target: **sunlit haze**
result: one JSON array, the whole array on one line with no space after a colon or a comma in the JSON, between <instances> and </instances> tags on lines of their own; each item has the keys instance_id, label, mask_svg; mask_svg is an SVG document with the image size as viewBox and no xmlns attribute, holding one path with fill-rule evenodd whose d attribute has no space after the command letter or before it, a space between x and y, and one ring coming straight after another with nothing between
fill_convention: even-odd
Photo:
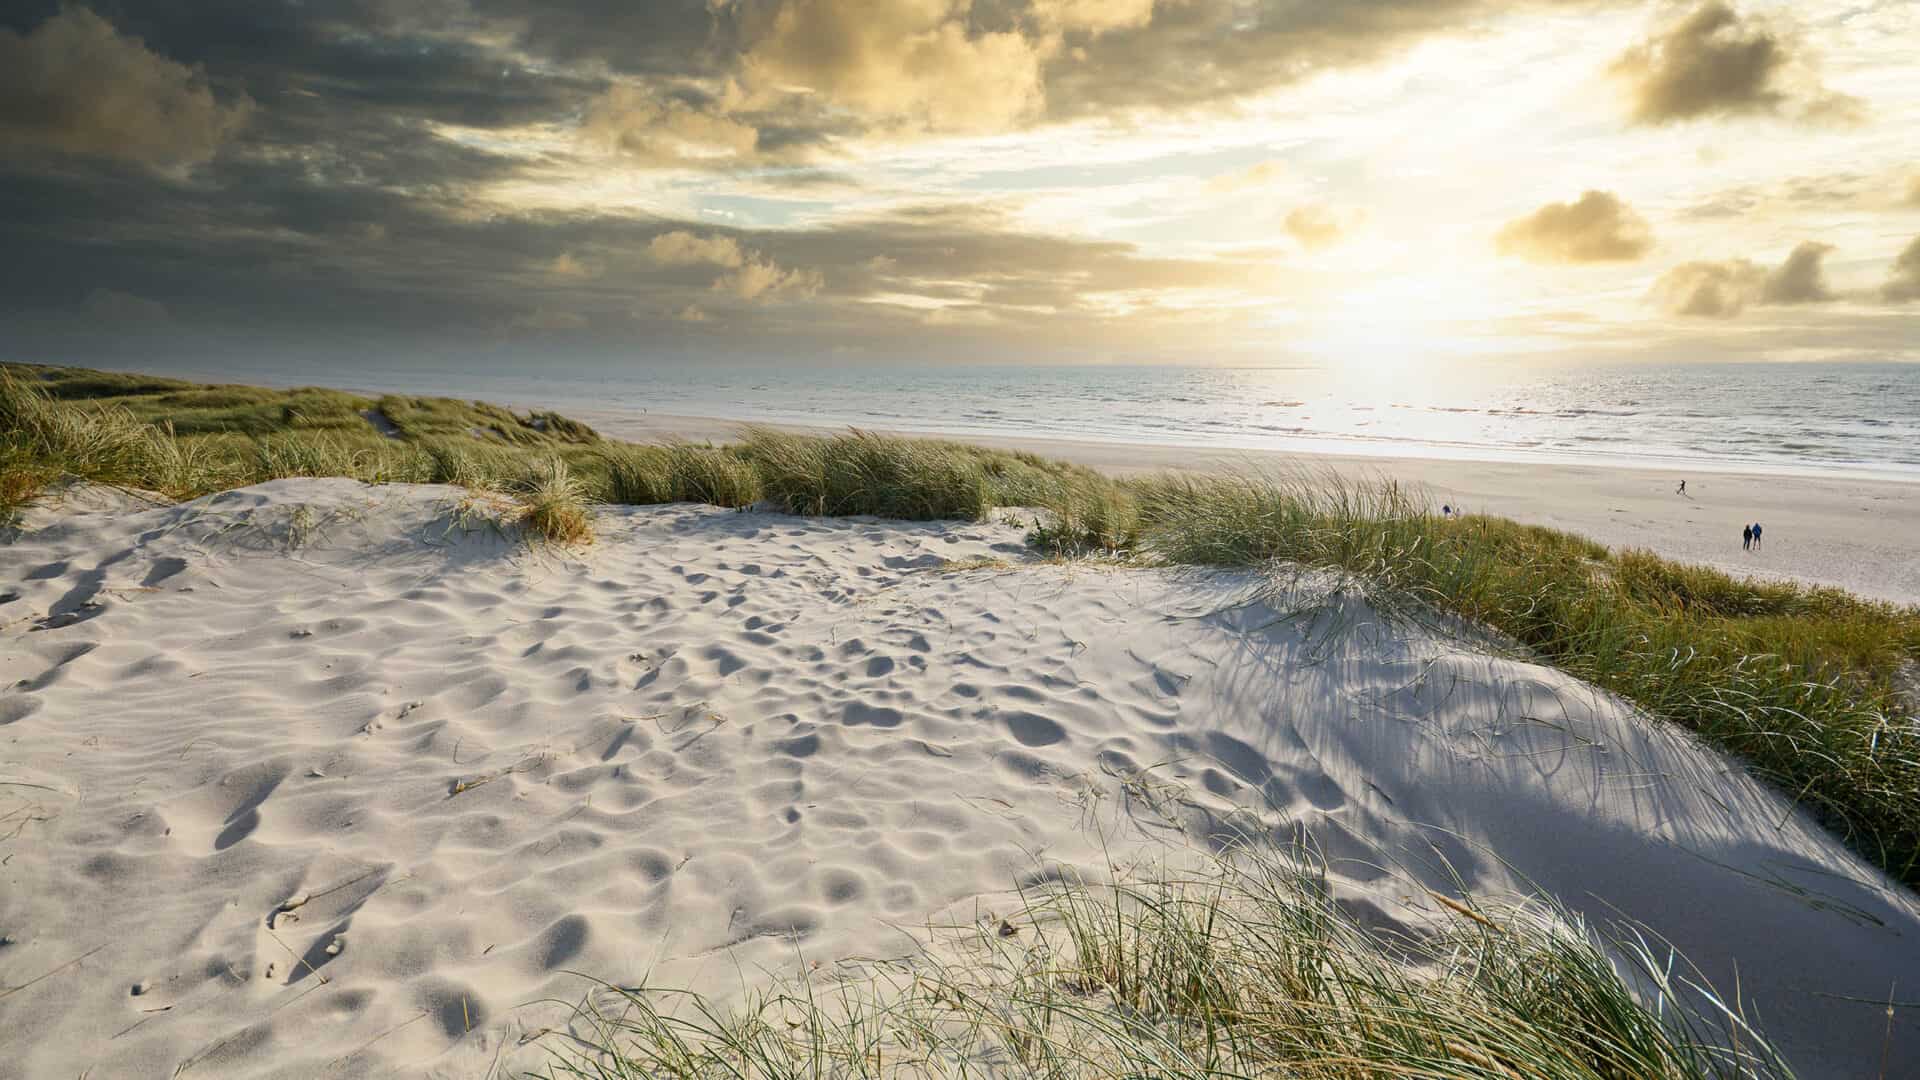
<instances>
[{"instance_id":1,"label":"sunlit haze","mask_svg":"<svg viewBox=\"0 0 1920 1080\"><path fill-rule=\"evenodd\" d=\"M1437 0L658 0L334 0L192 4L107 0L93 4L12 4L0 18L1 329L10 359L89 361L255 355L411 362L567 356L668 364L698 358L804 364L857 359L1016 362L1318 363L1389 379L1452 361L1920 360L1920 4L1874 0L1784 3Z\"/></svg>"}]
</instances>

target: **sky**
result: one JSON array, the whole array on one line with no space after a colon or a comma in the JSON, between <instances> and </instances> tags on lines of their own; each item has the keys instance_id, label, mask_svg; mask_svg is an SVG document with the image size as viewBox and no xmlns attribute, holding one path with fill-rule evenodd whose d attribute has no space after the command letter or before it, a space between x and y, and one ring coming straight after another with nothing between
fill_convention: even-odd
<instances>
[{"instance_id":1,"label":"sky","mask_svg":"<svg viewBox=\"0 0 1920 1080\"><path fill-rule=\"evenodd\" d=\"M275 356L307 363L526 363L583 356L633 363L923 361L1347 365L1382 370L1474 357L1527 362L1920 359L1920 3L1913 0L892 0L96 0L87 4L15 1L0 8L0 351L10 359L72 362Z\"/></svg>"}]
</instances>

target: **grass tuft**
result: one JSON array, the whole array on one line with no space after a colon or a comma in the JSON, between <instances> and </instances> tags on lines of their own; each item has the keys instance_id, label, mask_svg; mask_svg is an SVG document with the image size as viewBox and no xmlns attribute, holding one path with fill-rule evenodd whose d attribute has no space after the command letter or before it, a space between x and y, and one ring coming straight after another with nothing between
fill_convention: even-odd
<instances>
[{"instance_id":1,"label":"grass tuft","mask_svg":"<svg viewBox=\"0 0 1920 1080\"><path fill-rule=\"evenodd\" d=\"M592 514L586 501L582 484L571 473L565 461L558 458L548 458L516 484L513 489L518 503L515 516L526 535L557 546L578 547L592 544L594 537Z\"/></svg>"},{"instance_id":2,"label":"grass tuft","mask_svg":"<svg viewBox=\"0 0 1920 1080\"><path fill-rule=\"evenodd\" d=\"M756 427L748 429L741 450L760 475L767 497L790 513L834 516L873 515L907 520L982 519L994 506L992 491L980 454L947 442L890 437L860 431L825 439Z\"/></svg>"},{"instance_id":3,"label":"grass tuft","mask_svg":"<svg viewBox=\"0 0 1920 1080\"><path fill-rule=\"evenodd\" d=\"M674 501L697 502L729 508L743 508L758 502L762 496L761 481L751 462L730 448L688 444L677 444L667 448L670 485Z\"/></svg>"},{"instance_id":4,"label":"grass tuft","mask_svg":"<svg viewBox=\"0 0 1920 1080\"><path fill-rule=\"evenodd\" d=\"M773 1080L794 1077L1045 1077L1060 1080L1210 1080L1262 1076L1331 1080L1385 1077L1665 1080L1785 1076L1788 1069L1737 1013L1635 938L1604 942L1575 915L1537 902L1501 911L1448 899L1425 925L1403 932L1369 930L1332 895L1321 866L1267 850L1244 849L1129 871L1111 884L1091 884L1070 875L1024 894L1014 914L938 930L924 957L872 967L867 978L825 978L812 972L771 987L730 1010L697 995L645 988L607 989L583 1015L587 1034L576 1042L547 1041L556 1059L549 1077Z\"/></svg>"}]
</instances>

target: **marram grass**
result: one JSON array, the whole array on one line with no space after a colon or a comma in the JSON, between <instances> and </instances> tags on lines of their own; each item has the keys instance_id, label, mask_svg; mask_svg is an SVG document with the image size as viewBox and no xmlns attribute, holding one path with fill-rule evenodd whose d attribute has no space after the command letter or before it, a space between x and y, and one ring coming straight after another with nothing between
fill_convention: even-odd
<instances>
[{"instance_id":1,"label":"marram grass","mask_svg":"<svg viewBox=\"0 0 1920 1080\"><path fill-rule=\"evenodd\" d=\"M1431 1078L1542 1080L1687 1080L1789 1076L1787 1068L1733 1008L1636 935L1605 942L1573 914L1536 901L1514 908L1481 908L1448 896L1427 905L1436 921L1405 934L1367 929L1335 899L1315 862L1251 846L1128 871L1110 883L1088 883L1068 873L1022 895L1009 913L935 930L924 956L868 966L854 977L809 971L728 1007L694 994L654 987L601 988L576 1012L573 1037L546 1036L555 1059L546 1076L599 1080L825 1080L829 1078L1047 1078L1051 1080L1161 1080Z\"/></svg>"},{"instance_id":2,"label":"marram grass","mask_svg":"<svg viewBox=\"0 0 1920 1080\"><path fill-rule=\"evenodd\" d=\"M331 391L212 387L135 375L0 365L0 521L66 476L186 498L284 476L345 476L365 481L443 483L514 495L537 536L580 543L587 503L699 502L741 508L765 501L793 513L975 519L1005 507L1030 515L1034 545L1055 556L1098 556L1148 564L1247 567L1281 578L1307 570L1339 570L1385 612L1458 618L1699 735L1811 810L1859 853L1908 885L1920 885L1920 721L1899 680L1920 664L1920 609L1869 602L1836 590L1751 581L1637 552L1614 552L1577 536L1488 517L1440 518L1414 490L1307 473L1117 479L1066 463L950 442L853 433L825 438L751 429L738 446L644 446L607 440L563 418L442 399L366 399Z\"/></svg>"},{"instance_id":3,"label":"marram grass","mask_svg":"<svg viewBox=\"0 0 1920 1080\"><path fill-rule=\"evenodd\" d=\"M571 473L566 463L558 458L548 458L514 485L512 492L518 503L514 518L524 533L552 545L574 547L590 544L594 538L591 509L586 501L581 483Z\"/></svg>"}]
</instances>

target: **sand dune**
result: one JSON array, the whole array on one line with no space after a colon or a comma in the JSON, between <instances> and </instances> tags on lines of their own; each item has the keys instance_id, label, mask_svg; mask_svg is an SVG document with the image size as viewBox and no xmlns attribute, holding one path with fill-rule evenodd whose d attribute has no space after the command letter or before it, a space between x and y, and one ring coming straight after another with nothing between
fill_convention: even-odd
<instances>
[{"instance_id":1,"label":"sand dune","mask_svg":"<svg viewBox=\"0 0 1920 1080\"><path fill-rule=\"evenodd\" d=\"M1199 842L1236 817L1286 840L1304 832L1330 856L1336 894L1383 925L1416 924L1437 910L1428 889L1486 897L1542 889L1597 921L1641 921L1731 991L1807 1076L1920 1072L1920 1025L1903 1012L1889 1035L1882 1002L1920 969L1920 905L1727 760L1550 670L1477 652L1436 632L1384 623L1357 600L1314 590L1260 599L1250 578L1063 567L1029 561L1017 525L815 520L687 506L601 509L599 544L582 555L530 551L460 507L458 490L291 479L158 509L95 493L33 516L0 565L0 1076L478 1076L540 1066L547 1051L528 1035L558 1024L595 978L726 990L798 964L912 953L910 929L954 905L994 905L1019 881L1059 863L1097 869L1106 843L1146 844L1122 819L1119 780L1143 768L1185 789L1179 822Z\"/></svg>"}]
</instances>

